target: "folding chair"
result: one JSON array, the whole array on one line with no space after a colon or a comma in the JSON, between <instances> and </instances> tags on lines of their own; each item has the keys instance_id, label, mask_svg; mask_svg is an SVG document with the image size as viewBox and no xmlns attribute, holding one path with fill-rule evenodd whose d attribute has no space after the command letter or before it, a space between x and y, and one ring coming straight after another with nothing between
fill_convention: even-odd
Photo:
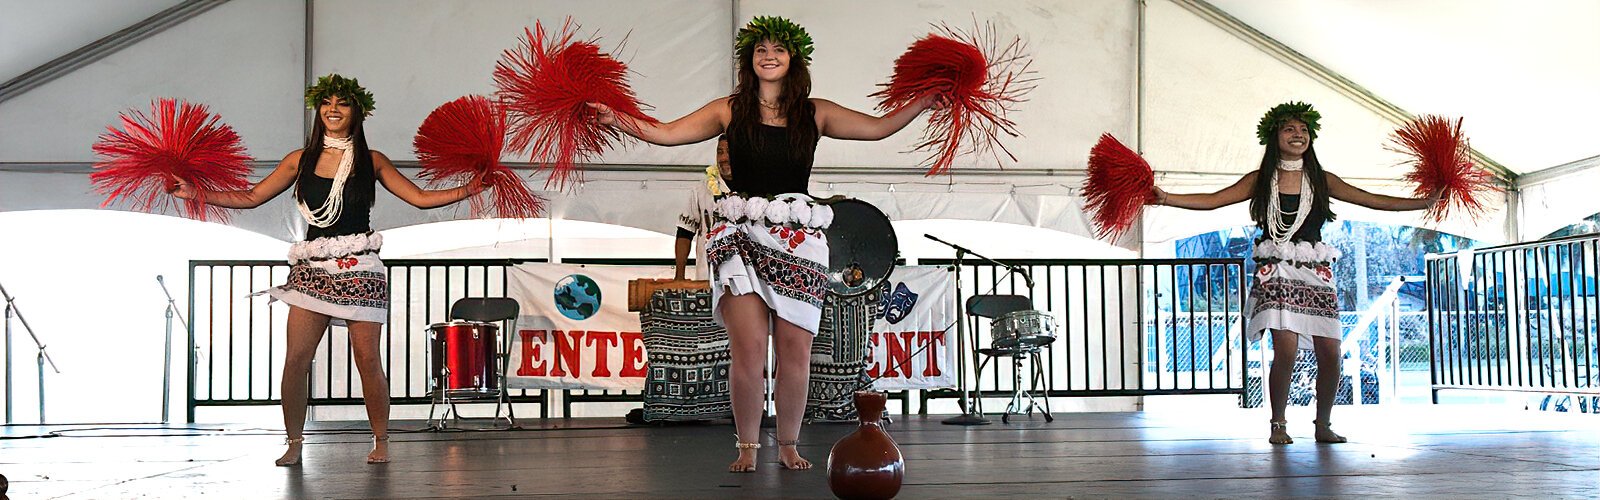
<instances>
[{"instance_id":1,"label":"folding chair","mask_svg":"<svg viewBox=\"0 0 1600 500\"><path fill-rule=\"evenodd\" d=\"M1012 397L1001 420L1008 423L1010 414L1031 413L1036 406L1040 406L1034 398L1032 392L1036 391L1041 379L1046 381L1046 394L1041 412L1047 422L1053 421L1049 406L1048 389L1049 385L1040 356L1042 348L1055 340L1052 335L1047 341L1042 341L1038 344L1024 342L1013 345L995 345L1001 339L992 339L991 347L976 349L983 357L974 373L977 378L989 361L999 357L1012 357L1015 365ZM967 315L993 320L1016 312L1034 310L1031 298L1019 295L975 295L968 298L966 306ZM1026 390L1021 383L1024 357L1030 362L1030 384ZM982 414L981 396L978 400L978 414ZM979 330L974 326L973 332ZM977 345L975 338L973 344Z\"/></svg>"},{"instance_id":2,"label":"folding chair","mask_svg":"<svg viewBox=\"0 0 1600 500\"><path fill-rule=\"evenodd\" d=\"M499 333L499 347L494 355L499 359L492 360L497 373L493 374L498 383L493 394L496 404L494 419L501 419L501 406L505 407L505 417L510 428L518 428L506 384L506 375L509 368L510 339L516 332L516 320L519 314L519 305L514 299L503 297L460 298L450 308L449 315L451 319L493 324L498 323L502 328ZM439 431L446 427L445 419L448 415L453 421L462 419L456 407L456 402L487 398L490 394L459 394L440 387L437 381L446 373L433 373L431 380L435 381L430 406L429 427ZM434 370L448 370L439 365L440 354L436 353L431 357L436 361ZM434 418L436 408L441 405L447 406L437 419ZM430 347L437 349L436 343L430 343Z\"/></svg>"}]
</instances>

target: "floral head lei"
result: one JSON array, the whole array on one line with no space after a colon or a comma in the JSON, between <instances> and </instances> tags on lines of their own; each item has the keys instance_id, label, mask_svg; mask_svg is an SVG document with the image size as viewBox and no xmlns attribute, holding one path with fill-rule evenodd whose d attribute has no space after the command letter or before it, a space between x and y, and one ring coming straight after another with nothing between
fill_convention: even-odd
<instances>
[{"instance_id":1,"label":"floral head lei","mask_svg":"<svg viewBox=\"0 0 1600 500\"><path fill-rule=\"evenodd\" d=\"M1257 128L1257 135L1261 145L1267 145L1276 134L1279 128L1290 119L1296 119L1305 123L1311 139L1315 140L1319 127L1320 113L1313 109L1312 105L1297 101L1282 103L1272 108L1261 118Z\"/></svg>"},{"instance_id":2,"label":"floral head lei","mask_svg":"<svg viewBox=\"0 0 1600 500\"><path fill-rule=\"evenodd\" d=\"M774 16L757 16L736 34L735 54L752 47L764 40L770 40L784 47L792 54L809 64L814 49L812 39L803 27L785 18Z\"/></svg>"},{"instance_id":3,"label":"floral head lei","mask_svg":"<svg viewBox=\"0 0 1600 500\"><path fill-rule=\"evenodd\" d=\"M363 118L370 116L375 108L373 94L360 86L355 78L346 78L337 74L330 74L318 78L317 83L307 88L305 95L307 109L315 110L322 101L334 96L340 97L346 102L358 107L361 111Z\"/></svg>"}]
</instances>

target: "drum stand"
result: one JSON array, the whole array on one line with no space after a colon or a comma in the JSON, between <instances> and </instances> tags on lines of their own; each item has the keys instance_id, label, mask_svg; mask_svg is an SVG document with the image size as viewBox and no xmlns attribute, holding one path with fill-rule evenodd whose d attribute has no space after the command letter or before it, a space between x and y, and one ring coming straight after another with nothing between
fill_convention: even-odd
<instances>
[{"instance_id":1,"label":"drum stand","mask_svg":"<svg viewBox=\"0 0 1600 500\"><path fill-rule=\"evenodd\" d=\"M448 427L447 421L459 423L462 419L456 404L460 402L469 402L483 399L482 395L453 397L450 390L436 388L430 398L430 410L428 420L428 430L441 431ZM504 418L509 429L521 429L515 420L513 408L506 385L506 374L509 364L510 335L501 335L501 350L497 354L498 382L495 394L496 405L493 420L498 421L501 417L501 409L504 405L506 411ZM441 405L445 407L436 420L435 413ZM448 367L444 367L443 377L448 378ZM515 332L515 322L513 322L511 332Z\"/></svg>"},{"instance_id":2,"label":"drum stand","mask_svg":"<svg viewBox=\"0 0 1600 500\"><path fill-rule=\"evenodd\" d=\"M473 397L453 397L450 390L439 390L431 397L428 430L441 431L449 427L446 418L450 421L459 423L462 418L456 405L460 402L471 402L481 399ZM496 407L493 419L497 421L502 418L501 411L503 405L506 410L504 417L509 429L516 429L520 428L516 423L507 392L503 385L505 377L503 372L500 376L501 385L496 392ZM440 405L445 407L435 419L435 413Z\"/></svg>"},{"instance_id":3,"label":"drum stand","mask_svg":"<svg viewBox=\"0 0 1600 500\"><path fill-rule=\"evenodd\" d=\"M1013 389L1010 401L1001 418L1003 423L1009 423L1009 416L1014 414L1031 416L1035 408L1039 408L1047 423L1054 421L1049 407L1048 386L1042 406L1035 398L1033 392L1037 391L1041 380L1046 380L1040 355L1044 346L1022 346L1013 348L983 349L985 357L977 368L980 373L990 360L999 357L1011 357L1014 363L1013 378ZM1029 360L1030 383L1025 390L1022 383L1025 356Z\"/></svg>"}]
</instances>

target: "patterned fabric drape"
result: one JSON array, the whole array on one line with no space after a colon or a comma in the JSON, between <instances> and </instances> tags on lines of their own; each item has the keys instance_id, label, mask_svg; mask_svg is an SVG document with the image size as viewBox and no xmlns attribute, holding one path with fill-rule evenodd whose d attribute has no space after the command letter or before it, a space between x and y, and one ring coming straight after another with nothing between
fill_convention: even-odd
<instances>
[{"instance_id":1,"label":"patterned fabric drape","mask_svg":"<svg viewBox=\"0 0 1600 500\"><path fill-rule=\"evenodd\" d=\"M887 281L884 286L858 297L844 298L829 293L826 299L818 335L812 342L811 371L805 420L816 421L855 420L857 415L852 396L856 390L867 388L871 382L865 372L871 353L869 339L870 333L882 314L882 300L887 291Z\"/></svg>"}]
</instances>

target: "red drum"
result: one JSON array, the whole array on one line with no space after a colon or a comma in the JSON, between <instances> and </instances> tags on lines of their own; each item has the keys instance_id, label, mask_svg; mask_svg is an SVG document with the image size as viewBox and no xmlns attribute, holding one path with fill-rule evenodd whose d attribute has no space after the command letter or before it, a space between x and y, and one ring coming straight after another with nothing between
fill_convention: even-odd
<instances>
[{"instance_id":1,"label":"red drum","mask_svg":"<svg viewBox=\"0 0 1600 500\"><path fill-rule=\"evenodd\" d=\"M496 357L497 324L456 320L446 323L430 324L429 332L433 374L430 379L432 394L442 393L454 396L471 396L498 393L498 371L494 361Z\"/></svg>"}]
</instances>

